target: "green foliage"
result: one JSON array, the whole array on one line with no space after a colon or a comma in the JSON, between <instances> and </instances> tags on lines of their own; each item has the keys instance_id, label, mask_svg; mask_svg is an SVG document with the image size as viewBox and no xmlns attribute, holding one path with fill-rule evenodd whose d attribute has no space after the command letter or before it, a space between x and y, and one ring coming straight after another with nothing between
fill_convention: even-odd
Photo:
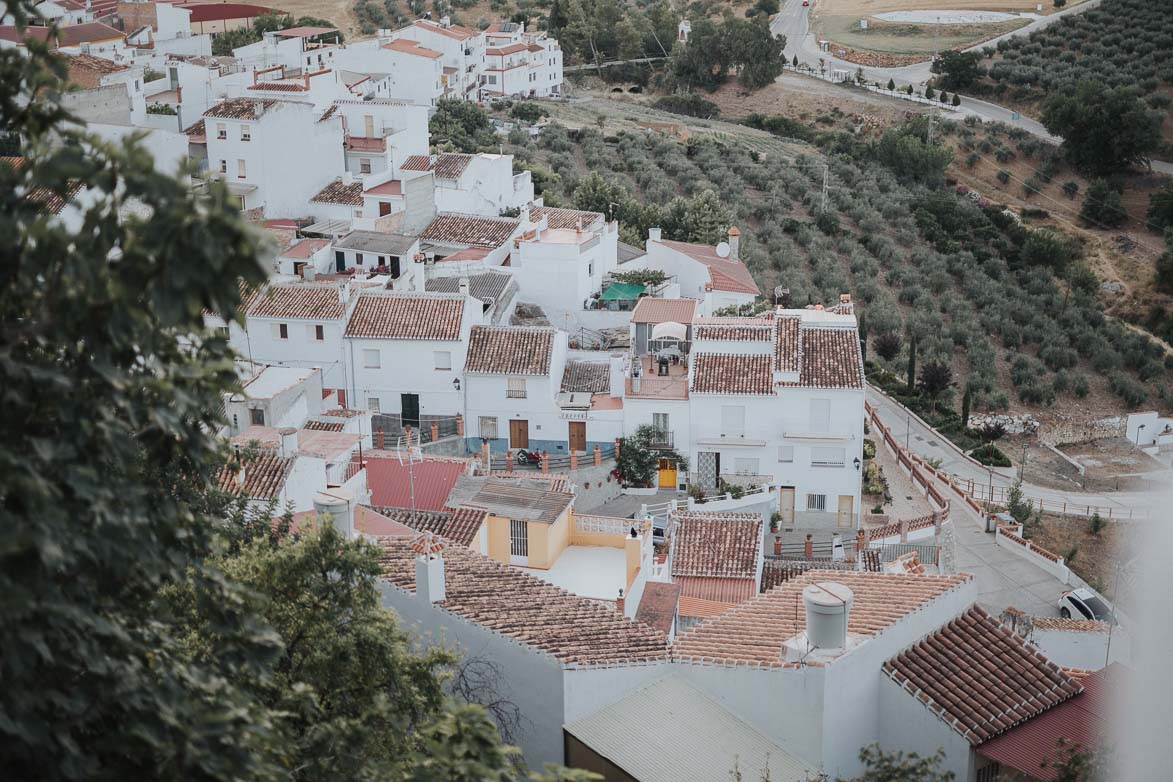
<instances>
[{"instance_id":1,"label":"green foliage","mask_svg":"<svg viewBox=\"0 0 1173 782\"><path fill-rule=\"evenodd\" d=\"M694 93L678 93L668 96L663 96L657 99L653 105L656 109L682 115L707 119L712 119L718 117L720 113L719 107L714 103Z\"/></svg>"},{"instance_id":2,"label":"green foliage","mask_svg":"<svg viewBox=\"0 0 1173 782\"><path fill-rule=\"evenodd\" d=\"M678 470L687 471L687 459L674 450L654 447L661 434L651 425L644 425L639 427L633 435L621 439L616 467L626 484L636 487L646 487L653 486L657 475L658 462L659 458L668 458L677 463Z\"/></svg>"},{"instance_id":3,"label":"green foliage","mask_svg":"<svg viewBox=\"0 0 1173 782\"><path fill-rule=\"evenodd\" d=\"M900 178L929 184L940 183L943 179L945 170L952 159L952 151L948 148L926 142L912 125L898 129L889 129L874 146L873 153L878 161L896 174Z\"/></svg>"},{"instance_id":4,"label":"green foliage","mask_svg":"<svg viewBox=\"0 0 1173 782\"><path fill-rule=\"evenodd\" d=\"M962 52L950 50L943 53L933 64L933 72L941 74L939 81L943 88L949 90L959 90L971 87L983 74L983 70L979 64L981 57L977 52Z\"/></svg>"},{"instance_id":5,"label":"green foliage","mask_svg":"<svg viewBox=\"0 0 1173 782\"><path fill-rule=\"evenodd\" d=\"M896 358L903 346L903 342L899 334L892 332L888 332L879 335L874 338L872 344L877 355L886 360L890 361Z\"/></svg>"},{"instance_id":6,"label":"green foliage","mask_svg":"<svg viewBox=\"0 0 1173 782\"><path fill-rule=\"evenodd\" d=\"M1063 192L1069 199L1073 200L1075 196L1079 191L1079 185L1077 182L1069 180L1069 181L1064 182L1061 188Z\"/></svg>"},{"instance_id":7,"label":"green foliage","mask_svg":"<svg viewBox=\"0 0 1173 782\"><path fill-rule=\"evenodd\" d=\"M870 459L875 458L876 452L876 445L875 441L869 439L865 439L863 449L863 455L865 459Z\"/></svg>"},{"instance_id":8,"label":"green foliage","mask_svg":"<svg viewBox=\"0 0 1173 782\"><path fill-rule=\"evenodd\" d=\"M1151 195L1146 215L1146 227L1151 231L1159 233L1170 227L1173 227L1173 184L1167 183L1165 186Z\"/></svg>"},{"instance_id":9,"label":"green foliage","mask_svg":"<svg viewBox=\"0 0 1173 782\"><path fill-rule=\"evenodd\" d=\"M666 273L660 270L652 269L635 269L627 271L619 271L612 273L612 278L616 281L622 283L656 286L662 284L666 281L667 277Z\"/></svg>"},{"instance_id":10,"label":"green foliage","mask_svg":"<svg viewBox=\"0 0 1173 782\"><path fill-rule=\"evenodd\" d=\"M1127 218L1118 190L1102 179L1097 179L1090 184L1080 211L1080 217L1084 222L1097 227L1116 227L1122 225Z\"/></svg>"},{"instance_id":11,"label":"green foliage","mask_svg":"<svg viewBox=\"0 0 1173 782\"><path fill-rule=\"evenodd\" d=\"M687 45L678 42L672 49L669 68L676 83L686 89L696 87L712 91L725 82L730 71L736 73L739 81L747 89L756 90L773 82L784 71L785 63L783 52L786 37L773 35L769 28L768 19L741 20L730 18L718 24L708 18L694 19Z\"/></svg>"},{"instance_id":12,"label":"green foliage","mask_svg":"<svg viewBox=\"0 0 1173 782\"><path fill-rule=\"evenodd\" d=\"M954 385L952 371L948 364L934 361L925 363L921 368L917 386L921 393L930 400L930 412L934 412L939 399Z\"/></svg>"},{"instance_id":13,"label":"green foliage","mask_svg":"<svg viewBox=\"0 0 1173 782\"><path fill-rule=\"evenodd\" d=\"M913 390L915 386L917 353L917 343L916 336L914 333L909 341L908 359L906 375L906 385L909 392Z\"/></svg>"},{"instance_id":14,"label":"green foliage","mask_svg":"<svg viewBox=\"0 0 1173 782\"><path fill-rule=\"evenodd\" d=\"M1094 535L1099 536L1106 524L1106 523L1102 516L1096 511L1091 517L1089 521L1089 531Z\"/></svg>"},{"instance_id":15,"label":"green foliage","mask_svg":"<svg viewBox=\"0 0 1173 782\"><path fill-rule=\"evenodd\" d=\"M1109 88L1100 82L1086 81L1053 95L1042 104L1041 120L1048 131L1063 138L1062 150L1074 165L1093 174L1104 176L1121 172L1129 166L1147 164L1149 156L1161 145L1160 116L1150 113L1135 89L1129 87Z\"/></svg>"},{"instance_id":16,"label":"green foliage","mask_svg":"<svg viewBox=\"0 0 1173 782\"><path fill-rule=\"evenodd\" d=\"M783 138L790 138L807 141L813 141L815 137L814 132L801 122L779 115L771 116L754 113L742 119L741 122L747 126L766 131Z\"/></svg>"},{"instance_id":17,"label":"green foliage","mask_svg":"<svg viewBox=\"0 0 1173 782\"><path fill-rule=\"evenodd\" d=\"M495 147L496 139L487 111L474 103L458 99L442 99L437 103L436 111L429 121L429 129L432 145L438 148L471 153Z\"/></svg>"},{"instance_id":18,"label":"green foliage","mask_svg":"<svg viewBox=\"0 0 1173 782\"><path fill-rule=\"evenodd\" d=\"M280 14L265 14L255 18L251 26L234 29L217 34L212 43L212 53L216 56L231 56L234 49L260 41L265 32L271 32L298 26L335 27L330 21L316 17L304 16L296 18ZM342 34L338 32L329 34L332 41L335 35L341 40ZM371 29L368 34L374 32L377 27Z\"/></svg>"},{"instance_id":19,"label":"green foliage","mask_svg":"<svg viewBox=\"0 0 1173 782\"><path fill-rule=\"evenodd\" d=\"M510 111L510 115L514 118L525 122L534 123L538 122L541 118L549 115L549 111L539 103L535 101L520 101L512 105Z\"/></svg>"},{"instance_id":20,"label":"green foliage","mask_svg":"<svg viewBox=\"0 0 1173 782\"><path fill-rule=\"evenodd\" d=\"M1022 488L1022 481L1018 480L1007 490L1007 510L1016 521L1024 524L1030 520L1033 512L1033 507L1031 502L1025 495Z\"/></svg>"},{"instance_id":21,"label":"green foliage","mask_svg":"<svg viewBox=\"0 0 1173 782\"><path fill-rule=\"evenodd\" d=\"M1165 292L1173 291L1173 227L1166 228L1165 235L1166 248L1158 258L1155 265L1157 287Z\"/></svg>"},{"instance_id":22,"label":"green foliage","mask_svg":"<svg viewBox=\"0 0 1173 782\"><path fill-rule=\"evenodd\" d=\"M988 466L1005 467L1010 467L1012 463L1008 457L999 449L991 443L987 443L972 450L969 455L984 465Z\"/></svg>"},{"instance_id":23,"label":"green foliage","mask_svg":"<svg viewBox=\"0 0 1173 782\"><path fill-rule=\"evenodd\" d=\"M877 743L862 748L859 757L866 769L861 776L855 778L850 782L951 782L954 778L953 772L941 769L940 766L945 757L941 750L929 757L922 757L915 752L909 753L898 751L889 753L881 749Z\"/></svg>"},{"instance_id":24,"label":"green foliage","mask_svg":"<svg viewBox=\"0 0 1173 782\"><path fill-rule=\"evenodd\" d=\"M1062 273L1072 261L1074 252L1070 241L1064 235L1049 229L1031 230L1021 248L1019 258L1027 266L1038 266L1045 267L1057 273Z\"/></svg>"},{"instance_id":25,"label":"green foliage","mask_svg":"<svg viewBox=\"0 0 1173 782\"><path fill-rule=\"evenodd\" d=\"M146 106L146 114L176 116L178 113L175 107L169 104L156 103L152 103Z\"/></svg>"}]
</instances>

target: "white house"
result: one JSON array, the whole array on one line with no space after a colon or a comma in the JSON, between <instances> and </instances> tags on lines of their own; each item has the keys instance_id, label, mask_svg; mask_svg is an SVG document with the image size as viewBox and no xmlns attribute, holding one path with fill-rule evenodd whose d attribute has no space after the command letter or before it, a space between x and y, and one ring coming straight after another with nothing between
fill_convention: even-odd
<instances>
[{"instance_id":1,"label":"white house","mask_svg":"<svg viewBox=\"0 0 1173 782\"><path fill-rule=\"evenodd\" d=\"M485 39L484 34L469 28L452 24L447 17L443 17L437 22L419 18L406 26L390 33L391 40L410 40L428 49L440 52L443 69L441 79L445 97L475 100L485 56Z\"/></svg>"},{"instance_id":2,"label":"white house","mask_svg":"<svg viewBox=\"0 0 1173 782\"><path fill-rule=\"evenodd\" d=\"M222 179L245 210L261 209L268 218L305 216L309 201L345 169L341 119L334 116L324 117L308 103L258 98L235 98L212 106L204 114L209 174Z\"/></svg>"},{"instance_id":3,"label":"white house","mask_svg":"<svg viewBox=\"0 0 1173 782\"><path fill-rule=\"evenodd\" d=\"M300 428L312 416L319 414L322 409L322 375L319 369L262 365L241 385L241 391L228 394L225 399L225 410L231 435L238 435L251 427Z\"/></svg>"},{"instance_id":4,"label":"white house","mask_svg":"<svg viewBox=\"0 0 1173 782\"><path fill-rule=\"evenodd\" d=\"M89 10L88 3L77 0L45 0L36 5L36 10L45 20L52 20L61 26L75 25L93 21L93 13Z\"/></svg>"},{"instance_id":5,"label":"white house","mask_svg":"<svg viewBox=\"0 0 1173 782\"><path fill-rule=\"evenodd\" d=\"M375 100L337 100L335 113L341 116L345 137L347 170L360 175L377 174L388 170L397 172L409 157L427 154L429 141L427 108L403 102L379 99Z\"/></svg>"},{"instance_id":6,"label":"white house","mask_svg":"<svg viewBox=\"0 0 1173 782\"><path fill-rule=\"evenodd\" d=\"M380 292L360 294L347 326L344 364L347 368L349 396L360 407L389 416L398 416L399 424L416 428L438 419L452 419L463 412L464 400L461 379L472 328L482 321L482 303L464 293L457 294Z\"/></svg>"},{"instance_id":7,"label":"white house","mask_svg":"<svg viewBox=\"0 0 1173 782\"><path fill-rule=\"evenodd\" d=\"M805 310L779 310L757 318L694 318L691 345L632 356L624 405L625 429L630 434L643 425L654 425L664 442L689 457L690 481L709 491L718 488L721 481L778 487L783 526L854 530L859 520L864 411L864 376L856 317L813 308ZM670 324L684 340L684 324Z\"/></svg>"},{"instance_id":8,"label":"white house","mask_svg":"<svg viewBox=\"0 0 1173 782\"><path fill-rule=\"evenodd\" d=\"M524 23L502 22L490 26L484 33L486 40L485 63L481 81L481 92L483 97L548 97L560 94L563 77L562 52L557 41L543 32L526 33Z\"/></svg>"},{"instance_id":9,"label":"white house","mask_svg":"<svg viewBox=\"0 0 1173 782\"><path fill-rule=\"evenodd\" d=\"M530 171L513 174L513 156L488 153L469 154L461 153L443 153L438 155L413 155L400 164L403 171L431 172L435 179L435 194L436 206L439 211L496 217L508 210L520 210L534 200L534 191Z\"/></svg>"},{"instance_id":10,"label":"white house","mask_svg":"<svg viewBox=\"0 0 1173 782\"><path fill-rule=\"evenodd\" d=\"M245 325L242 329L235 323L227 324L229 343L241 357L253 362L285 367L321 370L320 384L326 389L340 390L346 387L346 356L343 339L346 317L355 299L350 283L310 282L273 283L250 296L245 305ZM278 425L269 420L268 425Z\"/></svg>"},{"instance_id":11,"label":"white house","mask_svg":"<svg viewBox=\"0 0 1173 782\"><path fill-rule=\"evenodd\" d=\"M310 72L333 67L337 46L338 32L335 28L319 27L295 27L265 33L261 41L235 49L232 54L246 70L263 69L282 64L291 69L301 69Z\"/></svg>"},{"instance_id":12,"label":"white house","mask_svg":"<svg viewBox=\"0 0 1173 782\"><path fill-rule=\"evenodd\" d=\"M606 222L604 214L570 209L531 207L528 218L539 226L532 236L528 233L519 239L510 259L510 266L517 280L523 300L541 305L552 323L562 323L564 312L574 316L581 312L592 295L599 294L604 277L614 271L617 265L618 222Z\"/></svg>"},{"instance_id":13,"label":"white house","mask_svg":"<svg viewBox=\"0 0 1173 782\"><path fill-rule=\"evenodd\" d=\"M703 316L712 315L725 308L750 305L761 293L750 271L739 259L740 230L732 226L728 232L728 241L712 246L666 240L662 240L660 229L650 228L646 256L630 261L624 268L644 268L662 271L679 285L679 296L696 299L701 302L699 312Z\"/></svg>"}]
</instances>

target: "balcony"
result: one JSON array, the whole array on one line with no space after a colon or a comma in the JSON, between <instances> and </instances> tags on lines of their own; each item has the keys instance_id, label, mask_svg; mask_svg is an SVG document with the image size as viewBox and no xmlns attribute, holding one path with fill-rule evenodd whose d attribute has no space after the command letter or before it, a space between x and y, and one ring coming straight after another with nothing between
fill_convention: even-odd
<instances>
[{"instance_id":1,"label":"balcony","mask_svg":"<svg viewBox=\"0 0 1173 782\"><path fill-rule=\"evenodd\" d=\"M674 433L670 431L664 431L656 430L650 442L650 447L658 449L674 449Z\"/></svg>"},{"instance_id":2,"label":"balcony","mask_svg":"<svg viewBox=\"0 0 1173 782\"><path fill-rule=\"evenodd\" d=\"M626 396L635 398L688 399L688 371L684 360L674 364L670 362L665 366L651 356L646 356L636 360L633 365L632 376L626 379Z\"/></svg>"}]
</instances>

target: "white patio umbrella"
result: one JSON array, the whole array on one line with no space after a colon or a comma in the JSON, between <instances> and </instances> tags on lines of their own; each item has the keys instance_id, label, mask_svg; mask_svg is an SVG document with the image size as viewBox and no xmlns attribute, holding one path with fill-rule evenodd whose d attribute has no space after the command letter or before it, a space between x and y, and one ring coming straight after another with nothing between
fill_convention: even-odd
<instances>
[{"instance_id":1,"label":"white patio umbrella","mask_svg":"<svg viewBox=\"0 0 1173 782\"><path fill-rule=\"evenodd\" d=\"M653 326L651 334L651 340L672 339L679 341L685 341L687 334L687 329L686 325L676 322L663 322Z\"/></svg>"}]
</instances>

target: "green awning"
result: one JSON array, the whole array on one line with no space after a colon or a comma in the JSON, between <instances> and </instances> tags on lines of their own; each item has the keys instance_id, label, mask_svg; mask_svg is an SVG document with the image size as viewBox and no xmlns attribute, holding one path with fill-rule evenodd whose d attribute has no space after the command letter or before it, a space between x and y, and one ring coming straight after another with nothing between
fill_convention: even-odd
<instances>
[{"instance_id":1,"label":"green awning","mask_svg":"<svg viewBox=\"0 0 1173 782\"><path fill-rule=\"evenodd\" d=\"M645 285L627 283L612 283L607 289L602 292L601 301L629 301L638 299L645 291Z\"/></svg>"}]
</instances>

